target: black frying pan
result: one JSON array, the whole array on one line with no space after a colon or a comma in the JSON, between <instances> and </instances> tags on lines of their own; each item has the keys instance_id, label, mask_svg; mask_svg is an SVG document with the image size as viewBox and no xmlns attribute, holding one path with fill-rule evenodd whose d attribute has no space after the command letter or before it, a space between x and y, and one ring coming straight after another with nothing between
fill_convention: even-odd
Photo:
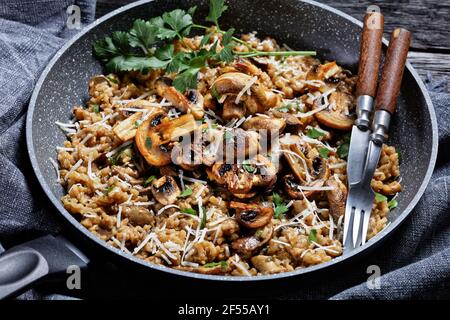
<instances>
[{"instance_id":1,"label":"black frying pan","mask_svg":"<svg viewBox=\"0 0 450 320\"><path fill-rule=\"evenodd\" d=\"M91 76L102 72L101 65L93 58L91 47L93 42L114 30L127 30L136 18L148 18L176 8L186 8L198 4L198 16L206 16L207 6L206 1L161 0L157 1L139 1L112 12L89 26L60 50L51 61L39 79L29 105L26 130L28 151L34 171L44 191L56 209L55 214L61 215L67 222L77 247L103 257L114 257L117 261L144 271L151 277L170 276L179 279L188 279L192 283L206 282L239 283L274 281L289 277L297 277L328 270L365 252L378 245L400 225L420 199L428 182L434 167L438 144L436 119L432 104L425 88L415 70L408 64L404 75L398 109L391 125L391 143L401 151L403 160L401 165L403 192L398 195L399 207L391 213L389 226L364 246L348 254L323 264L282 274L253 277L210 276L185 272L147 263L108 245L79 224L63 207L59 199L64 193L63 188L56 182L54 169L48 159L56 156L55 146L64 144L65 136L55 125L55 121L67 122L70 118L73 105L84 103L88 97L87 84ZM356 73L359 53L359 41L362 23L339 11L312 1L286 0L279 1L265 0L228 1L229 8L221 20L224 27L235 26L238 32L258 31L259 35L269 35L297 50L317 50L320 58L334 60ZM69 265L87 266L89 260L72 244L60 237L47 236L11 249L0 257L0 297L9 296L43 278L53 274L64 273ZM384 51L388 42L384 41Z\"/></svg>"}]
</instances>

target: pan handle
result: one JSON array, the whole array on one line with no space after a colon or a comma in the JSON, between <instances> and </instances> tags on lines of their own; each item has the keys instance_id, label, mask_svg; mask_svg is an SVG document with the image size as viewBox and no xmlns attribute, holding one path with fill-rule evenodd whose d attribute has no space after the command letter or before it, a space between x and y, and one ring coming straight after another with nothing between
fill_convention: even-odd
<instances>
[{"instance_id":1,"label":"pan handle","mask_svg":"<svg viewBox=\"0 0 450 320\"><path fill-rule=\"evenodd\" d=\"M70 266L76 266L83 270L87 267L89 259L68 241L61 236L56 237L48 235L14 247L0 254L0 299L17 295L38 281L50 276L67 275L67 271Z\"/></svg>"}]
</instances>

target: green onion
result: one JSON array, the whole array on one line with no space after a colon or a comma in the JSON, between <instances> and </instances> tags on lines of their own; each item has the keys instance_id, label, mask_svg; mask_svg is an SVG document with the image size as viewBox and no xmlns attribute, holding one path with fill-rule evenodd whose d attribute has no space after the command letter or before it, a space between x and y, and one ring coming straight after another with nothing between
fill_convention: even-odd
<instances>
[{"instance_id":1,"label":"green onion","mask_svg":"<svg viewBox=\"0 0 450 320\"><path fill-rule=\"evenodd\" d=\"M187 187L188 188L185 188L181 194L178 196L181 198L185 198L191 195L192 195L193 192L191 188Z\"/></svg>"},{"instance_id":2,"label":"green onion","mask_svg":"<svg viewBox=\"0 0 450 320\"><path fill-rule=\"evenodd\" d=\"M309 234L308 237L308 241L309 243L316 242L317 242L317 230L315 229L311 229Z\"/></svg>"}]
</instances>

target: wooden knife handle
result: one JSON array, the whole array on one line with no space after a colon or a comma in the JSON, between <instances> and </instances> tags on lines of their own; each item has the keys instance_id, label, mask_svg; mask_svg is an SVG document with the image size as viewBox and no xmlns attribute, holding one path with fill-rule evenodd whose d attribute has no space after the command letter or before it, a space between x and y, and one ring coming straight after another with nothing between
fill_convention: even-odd
<instances>
[{"instance_id":1,"label":"wooden knife handle","mask_svg":"<svg viewBox=\"0 0 450 320\"><path fill-rule=\"evenodd\" d=\"M358 80L356 90L357 96L366 95L373 97L375 97L376 93L378 79L378 75L381 57L382 43L382 39L384 28L384 18L382 14L378 12L372 12L365 15L360 47L360 56L358 74Z\"/></svg>"},{"instance_id":2,"label":"wooden knife handle","mask_svg":"<svg viewBox=\"0 0 450 320\"><path fill-rule=\"evenodd\" d=\"M379 85L376 101L376 110L384 110L392 114L395 112L397 101L400 91L404 69L408 52L411 42L411 34L408 30L401 28L397 28L392 32L390 41L385 60L381 81Z\"/></svg>"}]
</instances>

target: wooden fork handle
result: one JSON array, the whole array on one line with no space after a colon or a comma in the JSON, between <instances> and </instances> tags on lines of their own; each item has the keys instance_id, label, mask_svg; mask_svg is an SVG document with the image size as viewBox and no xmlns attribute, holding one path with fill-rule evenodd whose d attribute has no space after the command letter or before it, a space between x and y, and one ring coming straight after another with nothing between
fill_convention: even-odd
<instances>
[{"instance_id":1,"label":"wooden fork handle","mask_svg":"<svg viewBox=\"0 0 450 320\"><path fill-rule=\"evenodd\" d=\"M401 28L397 28L392 32L390 41L385 60L381 81L379 85L378 92L376 99L376 110L384 110L388 112L392 115L395 111L397 101L400 91L404 69L406 62L408 52L411 42L411 34L408 30Z\"/></svg>"},{"instance_id":2,"label":"wooden fork handle","mask_svg":"<svg viewBox=\"0 0 450 320\"><path fill-rule=\"evenodd\" d=\"M356 90L357 96L366 95L373 97L375 97L377 87L379 67L380 65L382 45L382 39L384 28L384 18L382 14L377 12L372 12L365 15L360 47L360 54L358 74L358 80Z\"/></svg>"}]
</instances>

